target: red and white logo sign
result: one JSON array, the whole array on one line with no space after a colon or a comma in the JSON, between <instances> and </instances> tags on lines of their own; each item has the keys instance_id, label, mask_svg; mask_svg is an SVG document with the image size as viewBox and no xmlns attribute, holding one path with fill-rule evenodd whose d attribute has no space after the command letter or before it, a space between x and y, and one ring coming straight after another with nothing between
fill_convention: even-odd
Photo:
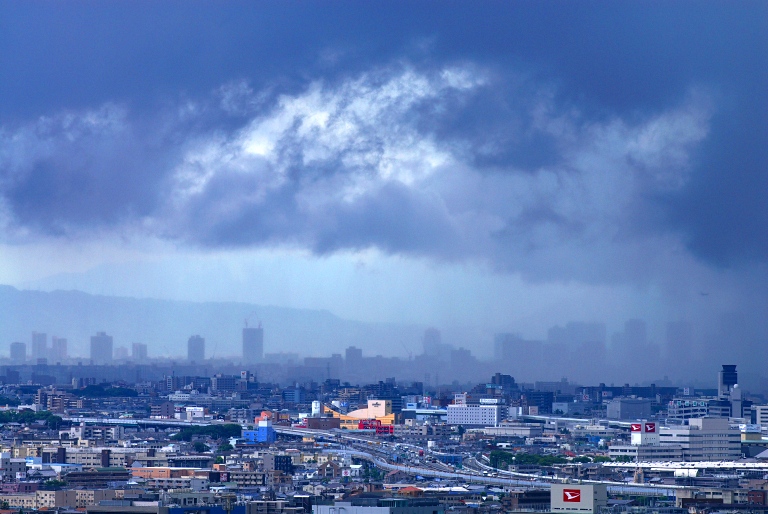
<instances>
[{"instance_id":1,"label":"red and white logo sign","mask_svg":"<svg viewBox=\"0 0 768 514\"><path fill-rule=\"evenodd\" d=\"M654 423L645 423L645 432L650 433L655 433L656 429L656 424Z\"/></svg>"},{"instance_id":2,"label":"red and white logo sign","mask_svg":"<svg viewBox=\"0 0 768 514\"><path fill-rule=\"evenodd\" d=\"M563 502L581 502L581 491L578 489L563 489Z\"/></svg>"},{"instance_id":3,"label":"red and white logo sign","mask_svg":"<svg viewBox=\"0 0 768 514\"><path fill-rule=\"evenodd\" d=\"M641 432L642 430L642 424L636 423L638 424L633 423L632 425L631 423L631 431L634 432Z\"/></svg>"}]
</instances>

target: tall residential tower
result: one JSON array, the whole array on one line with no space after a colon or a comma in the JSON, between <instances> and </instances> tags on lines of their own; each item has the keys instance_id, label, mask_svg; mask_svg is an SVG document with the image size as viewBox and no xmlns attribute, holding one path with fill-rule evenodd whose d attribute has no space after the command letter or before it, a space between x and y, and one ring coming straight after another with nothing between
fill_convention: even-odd
<instances>
[{"instance_id":1,"label":"tall residential tower","mask_svg":"<svg viewBox=\"0 0 768 514\"><path fill-rule=\"evenodd\" d=\"M90 357L93 364L111 364L113 357L113 338L104 332L98 332L96 335L91 337L90 344Z\"/></svg>"},{"instance_id":2,"label":"tall residential tower","mask_svg":"<svg viewBox=\"0 0 768 514\"><path fill-rule=\"evenodd\" d=\"M199 335L192 335L188 340L188 361L196 363L202 363L205 358L205 339Z\"/></svg>"}]
</instances>

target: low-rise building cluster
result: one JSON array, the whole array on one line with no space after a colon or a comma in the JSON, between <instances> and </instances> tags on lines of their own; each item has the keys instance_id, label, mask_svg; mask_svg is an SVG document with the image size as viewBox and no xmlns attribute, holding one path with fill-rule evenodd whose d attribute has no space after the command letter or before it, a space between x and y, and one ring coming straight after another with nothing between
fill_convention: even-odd
<instances>
[{"instance_id":1,"label":"low-rise building cluster","mask_svg":"<svg viewBox=\"0 0 768 514\"><path fill-rule=\"evenodd\" d=\"M389 380L355 386L335 379L286 385L259 382L248 370L237 375L169 376L162 380L136 383L73 379L71 384L4 384L2 394L9 404L0 411L0 507L7 510L107 513L182 514L191 512L257 514L290 513L345 514L434 514L452 510L479 512L539 511L601 514L655 511L671 514L711 510L712 504L723 510L768 510L768 440L761 425L762 397L744 394L732 381L734 369L724 367L717 392L650 387L584 387L566 382L522 384L499 372L485 382L456 389L425 390L424 384ZM680 420L676 402L681 396L692 402L716 405L716 409Z\"/></svg>"}]
</instances>

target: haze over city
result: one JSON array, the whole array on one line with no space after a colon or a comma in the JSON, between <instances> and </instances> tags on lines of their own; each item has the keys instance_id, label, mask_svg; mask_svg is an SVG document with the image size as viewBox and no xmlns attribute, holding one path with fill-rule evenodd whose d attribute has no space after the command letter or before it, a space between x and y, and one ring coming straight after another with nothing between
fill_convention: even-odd
<instances>
[{"instance_id":1,"label":"haze over city","mask_svg":"<svg viewBox=\"0 0 768 514\"><path fill-rule=\"evenodd\" d=\"M607 380L618 375L615 365L631 362L641 368L636 379L692 380L701 371L708 383L722 362L737 363L745 383L757 385L768 351L768 210L764 199L768 186L768 38L768 7L763 3L534 2L443 4L403 2L201 3L86 2L59 4L41 2L0 5L0 284L4 284L0 355L15 341L29 341L33 330L63 337L85 357L89 338L101 330L116 336L116 345L149 344L152 357L177 357L190 336L199 333L224 356L238 354L244 320L264 323L264 351L322 357L354 345L370 356L410 358L425 351L425 329L437 328L444 343L491 361L497 334L514 334L522 340L562 345L583 380ZM51 291L81 291L105 305L125 305L127 297L150 309L196 304L186 312L217 312L216 316L187 315L171 320L136 309L95 313L71 300L49 302ZM565 376L569 369L538 364L533 371ZM514 364L500 373L532 372ZM34 292L37 304L19 299Z\"/></svg>"}]
</instances>

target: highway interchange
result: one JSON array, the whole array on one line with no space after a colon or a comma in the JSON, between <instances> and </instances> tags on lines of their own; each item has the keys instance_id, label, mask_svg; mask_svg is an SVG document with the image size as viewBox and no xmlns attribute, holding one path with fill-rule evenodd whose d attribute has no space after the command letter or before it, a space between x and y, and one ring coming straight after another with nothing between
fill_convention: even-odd
<instances>
[{"instance_id":1,"label":"highway interchange","mask_svg":"<svg viewBox=\"0 0 768 514\"><path fill-rule=\"evenodd\" d=\"M326 446L325 451L331 453L338 453L370 461L380 468L389 471L398 470L413 476L443 480L449 483L472 483L503 487L532 488L548 487L554 482L561 482L567 480L562 478L524 474L495 469L478 460L476 456L469 453L463 453L463 466L459 468L438 461L429 449L408 443L384 441L373 435L354 433L341 430L315 430L302 428L275 426L275 430L284 436L311 437L318 443ZM652 486L645 484L585 481L581 483L607 483L610 493L619 494L625 493L642 494L648 496L675 496L675 490L685 488L681 486ZM398 456L396 461L392 455Z\"/></svg>"},{"instance_id":2,"label":"highway interchange","mask_svg":"<svg viewBox=\"0 0 768 514\"><path fill-rule=\"evenodd\" d=\"M462 451L463 465L459 468L438 461L428 448L407 443L386 441L372 434L341 430L322 430L274 425L275 431L284 436L309 437L325 447L324 451L331 453L340 453L370 461L380 468L389 471L398 470L412 476L436 479L450 483L470 483L521 488L548 487L554 482L565 481L569 479L549 476L525 474L492 468L485 463L477 460L478 455ZM767 469L764 463L726 462L670 463L608 464L614 467L646 467L671 469L694 468L728 471ZM674 496L676 490L689 488L685 486L623 483L605 481L601 482L583 480L582 483L605 483L612 494L642 494L648 496ZM211 425L210 421L195 422L174 420L144 420L128 419L64 417L72 422L128 425L162 428ZM392 459L394 454L402 456L396 460ZM419 456L420 451L424 452L424 456Z\"/></svg>"}]
</instances>

